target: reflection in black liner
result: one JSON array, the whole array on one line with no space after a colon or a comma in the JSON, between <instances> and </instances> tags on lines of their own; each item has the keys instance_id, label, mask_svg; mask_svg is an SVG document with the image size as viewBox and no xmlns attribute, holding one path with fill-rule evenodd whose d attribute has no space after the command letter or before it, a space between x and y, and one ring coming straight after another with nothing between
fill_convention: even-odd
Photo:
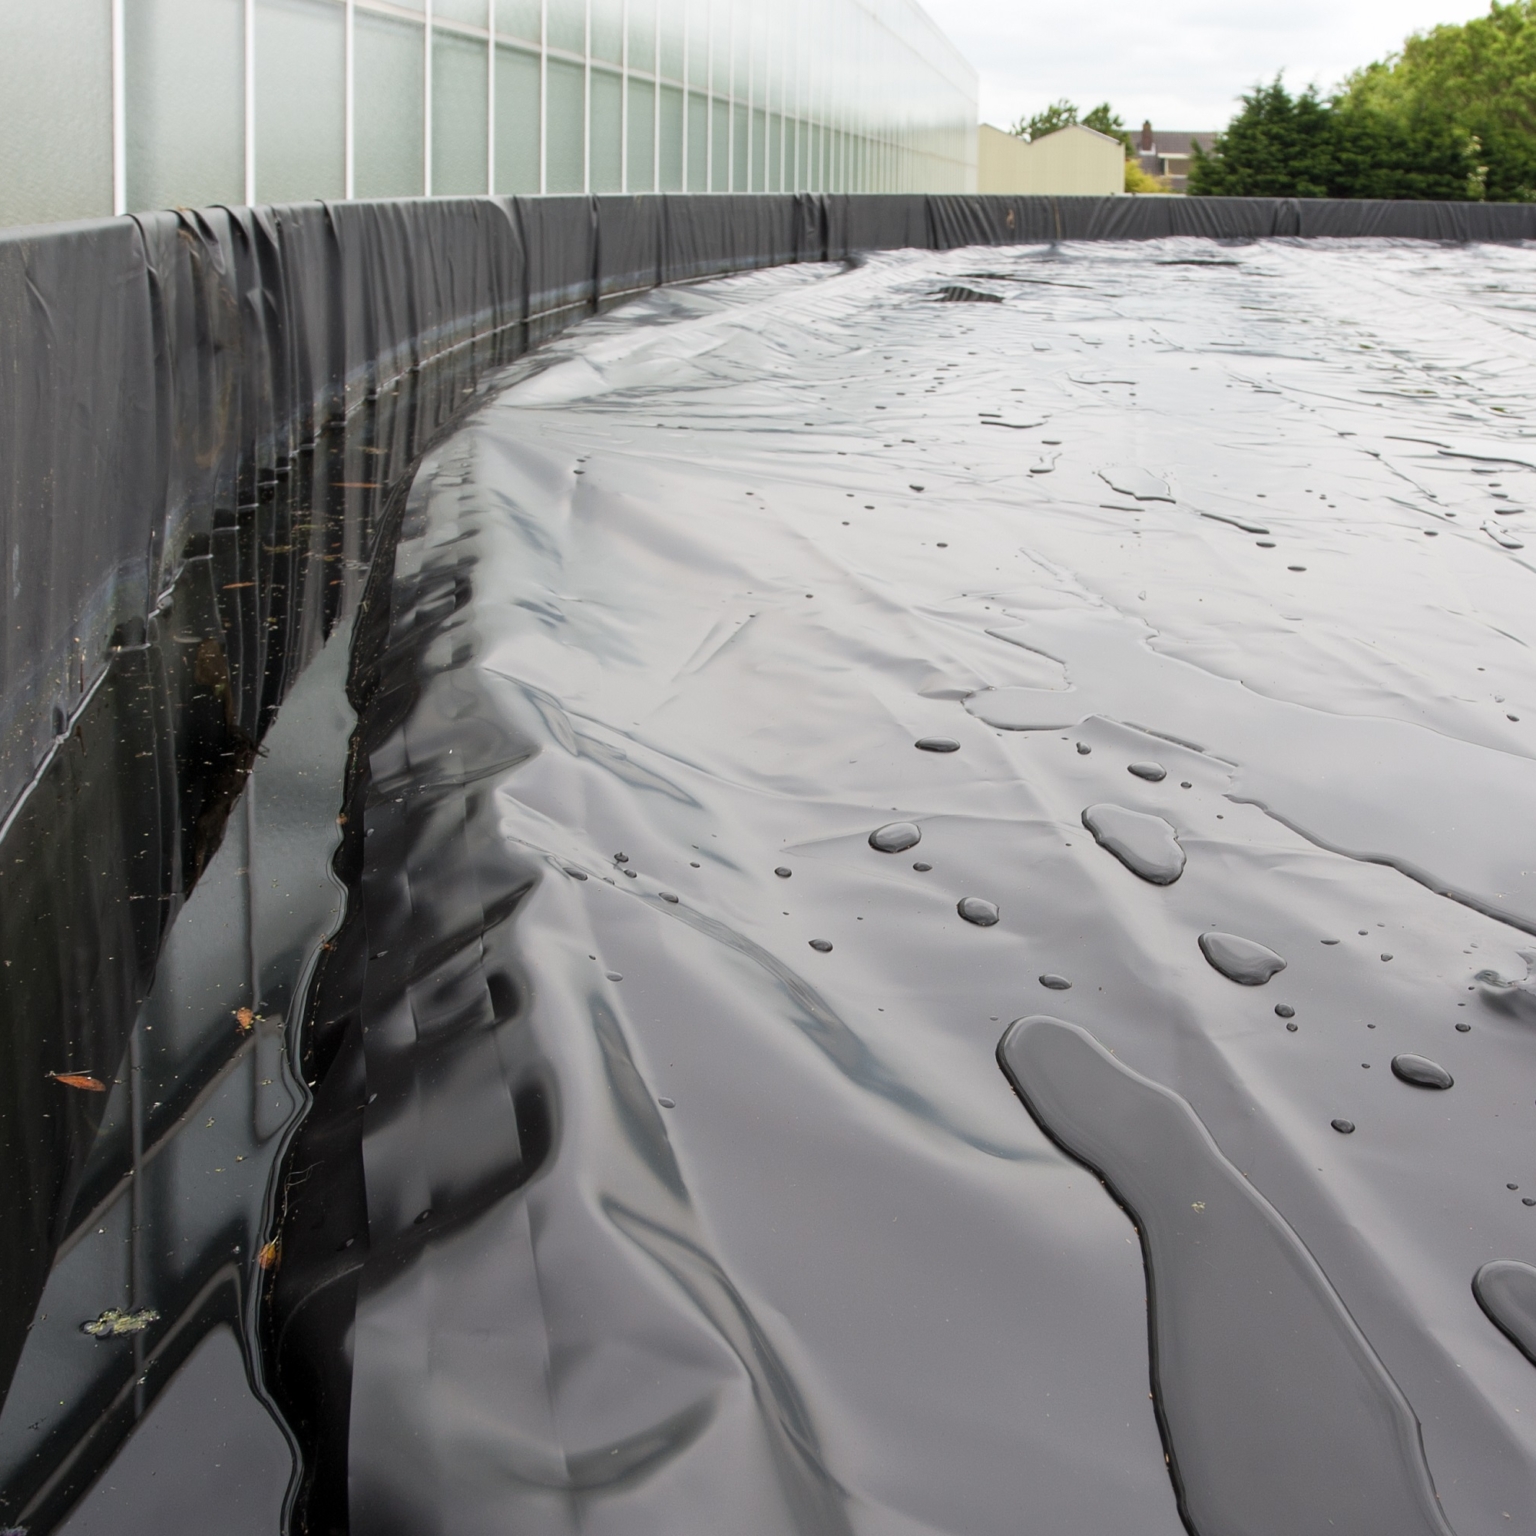
<instances>
[{"instance_id":1,"label":"reflection in black liner","mask_svg":"<svg viewBox=\"0 0 1536 1536\"><path fill-rule=\"evenodd\" d=\"M0 834L7 898L0 906L0 1014L5 1020L6 1071L0 1075L0 1133L8 1175L0 1189L0 1267L7 1303L0 1315L0 1523L42 1534L66 1516L208 1333L226 1325L241 1348L249 1389L297 1460L299 1449L272 1394L259 1340L261 1296L294 1259L272 1232L305 1167L281 1168L284 1149L310 1095L290 1051L310 974L338 923L343 890L331 874L353 718L345 688L354 617L365 603L366 558L388 526L392 493L404 484L422 443L459 409L462 380L486 360L466 355L381 393L254 484L252 502L212 516L212 533L193 536L179 577L143 628L120 632L104 677ZM93 1338L81 1325L109 1311L157 1314L142 1328ZM83 1093L48 1074L93 1074L108 1091Z\"/></svg>"},{"instance_id":2,"label":"reflection in black liner","mask_svg":"<svg viewBox=\"0 0 1536 1536\"><path fill-rule=\"evenodd\" d=\"M1310 1536L1336 1530L1363 1536L1448 1536L1412 1409L1296 1233L1227 1159L1185 1100L1127 1068L1080 1028L1045 1015L1015 1021L998 1044L998 1062L1040 1127L1068 1153L1099 1175L1136 1224L1146 1264L1154 1397L1181 1512L1195 1536Z\"/></svg>"}]
</instances>

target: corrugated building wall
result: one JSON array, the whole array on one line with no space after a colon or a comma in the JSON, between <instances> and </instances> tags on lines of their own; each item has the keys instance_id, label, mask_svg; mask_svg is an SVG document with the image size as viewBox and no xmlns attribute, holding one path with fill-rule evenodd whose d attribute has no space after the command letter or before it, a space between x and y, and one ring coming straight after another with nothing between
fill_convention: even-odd
<instances>
[{"instance_id":1,"label":"corrugated building wall","mask_svg":"<svg viewBox=\"0 0 1536 1536\"><path fill-rule=\"evenodd\" d=\"M424 195L794 191L975 191L976 74L913 0L341 0L0 0L0 226L183 206Z\"/></svg>"}]
</instances>

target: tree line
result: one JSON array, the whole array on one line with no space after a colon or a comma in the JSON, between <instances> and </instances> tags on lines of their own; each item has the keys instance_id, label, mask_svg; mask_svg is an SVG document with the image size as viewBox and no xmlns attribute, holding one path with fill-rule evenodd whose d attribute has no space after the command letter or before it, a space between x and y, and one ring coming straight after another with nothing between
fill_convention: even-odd
<instances>
[{"instance_id":1,"label":"tree line","mask_svg":"<svg viewBox=\"0 0 1536 1536\"><path fill-rule=\"evenodd\" d=\"M1197 145L1188 183L1191 195L1536 201L1536 0L1494 0L1489 14L1463 24L1441 26L1409 38L1400 53L1356 71L1326 100L1313 88L1293 96L1278 77L1241 98L1243 107L1205 153Z\"/></svg>"}]
</instances>

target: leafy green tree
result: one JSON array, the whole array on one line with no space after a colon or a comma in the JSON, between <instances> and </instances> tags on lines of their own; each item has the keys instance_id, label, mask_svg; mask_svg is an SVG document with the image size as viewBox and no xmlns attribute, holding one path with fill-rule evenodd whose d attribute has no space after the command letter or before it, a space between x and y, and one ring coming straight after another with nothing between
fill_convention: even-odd
<instances>
[{"instance_id":1,"label":"leafy green tree","mask_svg":"<svg viewBox=\"0 0 1536 1536\"><path fill-rule=\"evenodd\" d=\"M1122 118L1114 112L1107 101L1090 110L1082 119L1082 125L1119 141L1122 145L1128 158L1133 156L1135 152Z\"/></svg>"},{"instance_id":2,"label":"leafy green tree","mask_svg":"<svg viewBox=\"0 0 1536 1536\"><path fill-rule=\"evenodd\" d=\"M1480 200L1485 185L1479 178L1479 142L1443 113L1423 110L1396 115L1345 102L1334 106L1330 113L1332 161L1328 195L1343 198Z\"/></svg>"},{"instance_id":3,"label":"leafy green tree","mask_svg":"<svg viewBox=\"0 0 1536 1536\"><path fill-rule=\"evenodd\" d=\"M1021 118L1009 132L1031 141L1066 127L1080 124L1121 142L1128 158L1134 151L1123 120L1108 102L1101 103L1080 117L1078 106L1063 97L1028 119Z\"/></svg>"},{"instance_id":4,"label":"leafy green tree","mask_svg":"<svg viewBox=\"0 0 1536 1536\"><path fill-rule=\"evenodd\" d=\"M1077 124L1079 120L1078 107L1063 97L1028 119L1021 118L1011 131L1015 135L1031 141L1069 126Z\"/></svg>"},{"instance_id":5,"label":"leafy green tree","mask_svg":"<svg viewBox=\"0 0 1536 1536\"><path fill-rule=\"evenodd\" d=\"M1491 200L1533 200L1536 196L1536 0L1493 1L1489 14L1460 25L1443 25L1409 38L1400 53L1356 72L1346 81L1338 99L1339 106L1372 108L1403 124L1452 123L1467 140L1475 139L1473 179Z\"/></svg>"},{"instance_id":6,"label":"leafy green tree","mask_svg":"<svg viewBox=\"0 0 1536 1536\"><path fill-rule=\"evenodd\" d=\"M1291 96L1278 75L1270 84L1257 86L1251 94L1242 97L1243 107L1224 132L1216 136L1208 153L1195 142L1188 190L1195 195L1286 197L1328 197L1333 165L1333 149L1329 110L1311 87L1300 96Z\"/></svg>"},{"instance_id":7,"label":"leafy green tree","mask_svg":"<svg viewBox=\"0 0 1536 1536\"><path fill-rule=\"evenodd\" d=\"M1196 145L1189 186L1193 195L1464 199L1480 197L1478 142L1445 112L1428 106L1392 109L1347 97L1325 104L1312 89L1293 97L1278 78L1243 98L1243 108L1206 154Z\"/></svg>"}]
</instances>

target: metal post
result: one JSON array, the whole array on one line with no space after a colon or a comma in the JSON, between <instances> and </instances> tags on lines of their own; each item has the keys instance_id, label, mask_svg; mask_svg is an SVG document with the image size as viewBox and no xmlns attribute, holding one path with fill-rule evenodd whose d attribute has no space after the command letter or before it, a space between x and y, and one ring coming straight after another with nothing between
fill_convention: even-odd
<instances>
[{"instance_id":1,"label":"metal post","mask_svg":"<svg viewBox=\"0 0 1536 1536\"><path fill-rule=\"evenodd\" d=\"M112 164L112 211L115 216L125 215L127 208L124 0L112 0L111 9Z\"/></svg>"},{"instance_id":2,"label":"metal post","mask_svg":"<svg viewBox=\"0 0 1536 1536\"><path fill-rule=\"evenodd\" d=\"M355 0L346 0L345 18L344 70L345 116L344 183L344 197L348 200L355 199Z\"/></svg>"},{"instance_id":3,"label":"metal post","mask_svg":"<svg viewBox=\"0 0 1536 1536\"><path fill-rule=\"evenodd\" d=\"M622 22L623 32L621 50L622 69L621 80L621 192L629 193L629 104L630 82L629 33L629 0L623 0L622 11Z\"/></svg>"},{"instance_id":4,"label":"metal post","mask_svg":"<svg viewBox=\"0 0 1536 1536\"><path fill-rule=\"evenodd\" d=\"M434 0L425 0L424 57L424 177L423 182L425 196L433 196L433 114L434 110L433 89Z\"/></svg>"},{"instance_id":5,"label":"metal post","mask_svg":"<svg viewBox=\"0 0 1536 1536\"><path fill-rule=\"evenodd\" d=\"M494 2L488 7L487 48L487 196L494 196L496 192L496 154L497 120L496 75L497 49Z\"/></svg>"},{"instance_id":6,"label":"metal post","mask_svg":"<svg viewBox=\"0 0 1536 1536\"><path fill-rule=\"evenodd\" d=\"M584 127L583 194L591 195L592 94L592 29L591 0L587 0L585 22L584 67Z\"/></svg>"},{"instance_id":7,"label":"metal post","mask_svg":"<svg viewBox=\"0 0 1536 1536\"><path fill-rule=\"evenodd\" d=\"M244 203L252 207L256 201L256 113L255 90L255 0L244 0Z\"/></svg>"},{"instance_id":8,"label":"metal post","mask_svg":"<svg viewBox=\"0 0 1536 1536\"><path fill-rule=\"evenodd\" d=\"M548 104L548 0L541 0L540 72L539 147L539 191L541 195L547 194Z\"/></svg>"},{"instance_id":9,"label":"metal post","mask_svg":"<svg viewBox=\"0 0 1536 1536\"><path fill-rule=\"evenodd\" d=\"M652 61L653 104L653 161L651 191L659 192L660 159L661 155L660 135L661 117L660 109L661 101L661 5L653 6L654 26Z\"/></svg>"}]
</instances>

